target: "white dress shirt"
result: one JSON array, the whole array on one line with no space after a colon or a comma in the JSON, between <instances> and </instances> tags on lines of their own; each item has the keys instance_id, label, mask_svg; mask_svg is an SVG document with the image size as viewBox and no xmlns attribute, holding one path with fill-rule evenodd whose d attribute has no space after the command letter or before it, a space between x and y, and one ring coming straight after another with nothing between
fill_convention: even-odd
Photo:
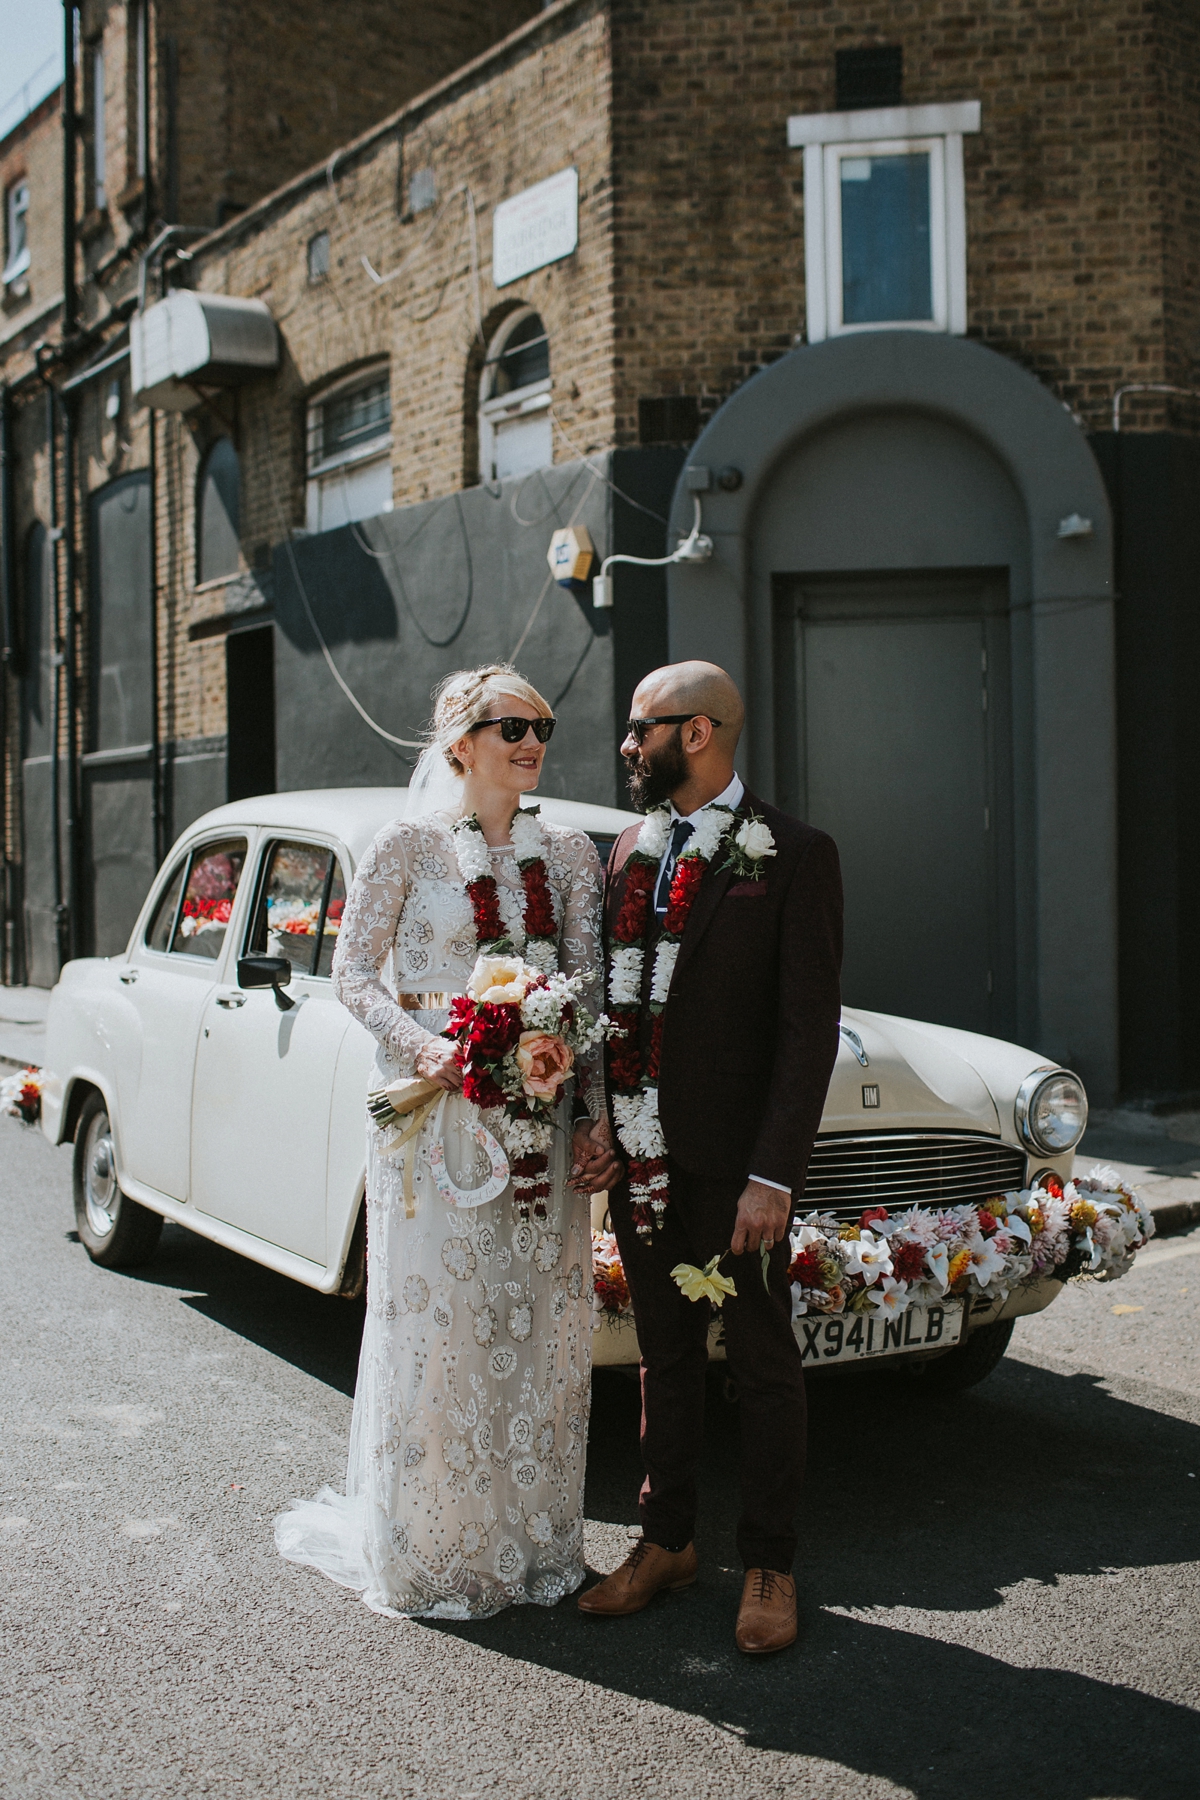
<instances>
[{"instance_id":1,"label":"white dress shirt","mask_svg":"<svg viewBox=\"0 0 1200 1800\"><path fill-rule=\"evenodd\" d=\"M702 814L710 806L722 806L735 810L740 804L745 793L744 784L736 772L733 779L725 789L711 801L690 814L684 816L672 802L670 809L672 825L684 819L695 828L698 824ZM750 1179L789 1195L792 1188L751 1174ZM661 860L657 880L661 878L671 852L669 842Z\"/></svg>"}]
</instances>

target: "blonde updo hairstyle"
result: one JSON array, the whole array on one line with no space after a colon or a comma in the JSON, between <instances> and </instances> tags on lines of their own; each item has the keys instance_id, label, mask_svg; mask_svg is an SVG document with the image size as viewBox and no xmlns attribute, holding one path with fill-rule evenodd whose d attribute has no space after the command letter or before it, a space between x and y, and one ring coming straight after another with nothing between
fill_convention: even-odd
<instances>
[{"instance_id":1,"label":"blonde updo hairstyle","mask_svg":"<svg viewBox=\"0 0 1200 1800\"><path fill-rule=\"evenodd\" d=\"M541 694L509 664L501 663L450 673L434 691L434 710L429 736L430 745L439 748L454 776L463 776L466 770L451 748L475 724L498 715L496 706L506 697L519 699L534 707L542 717L552 717L552 708Z\"/></svg>"}]
</instances>

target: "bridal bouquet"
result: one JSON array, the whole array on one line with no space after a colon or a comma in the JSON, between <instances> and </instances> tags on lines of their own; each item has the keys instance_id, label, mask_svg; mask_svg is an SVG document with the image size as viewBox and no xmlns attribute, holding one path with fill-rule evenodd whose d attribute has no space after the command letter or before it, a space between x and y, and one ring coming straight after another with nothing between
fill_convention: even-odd
<instances>
[{"instance_id":1,"label":"bridal bouquet","mask_svg":"<svg viewBox=\"0 0 1200 1800\"><path fill-rule=\"evenodd\" d=\"M567 976L556 970L546 972L514 954L479 956L464 995L453 998L445 1035L457 1042L456 1060L463 1073L463 1095L482 1110L502 1113L496 1131L508 1155L520 1217L545 1218L550 1189L548 1174L554 1112L578 1055L586 1053L603 1040L609 1025L604 1014L595 1019L580 1000L589 975Z\"/></svg>"}]
</instances>

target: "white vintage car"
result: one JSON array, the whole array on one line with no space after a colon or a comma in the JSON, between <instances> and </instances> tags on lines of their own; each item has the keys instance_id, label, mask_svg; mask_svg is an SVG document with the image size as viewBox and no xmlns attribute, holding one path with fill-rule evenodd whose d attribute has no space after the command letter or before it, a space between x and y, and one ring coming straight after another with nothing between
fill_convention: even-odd
<instances>
[{"instance_id":1,"label":"white vintage car","mask_svg":"<svg viewBox=\"0 0 1200 1800\"><path fill-rule=\"evenodd\" d=\"M122 955L69 962L50 1000L42 1128L54 1144L73 1139L75 1209L79 1236L93 1260L108 1267L135 1264L154 1252L164 1217L325 1293L358 1296L365 1278L364 1102L374 1042L331 993L330 966L348 884L378 830L402 811L403 789L344 789L270 795L226 805L197 820L169 853ZM855 1224L866 1208L979 1204L1049 1174L1068 1182L1087 1104L1079 1079L1023 1048L961 1031L847 1009L840 1051L808 1177L805 1205ZM1002 1292L908 1307L902 1317L829 1317L797 1305L796 1330L808 1367L844 1366L885 1356L935 1375L938 1385L965 1386L985 1375L1004 1352L1016 1316L1041 1310L1062 1288L1049 1276ZM603 855L634 814L567 801L543 800L547 819L588 830ZM594 1348L597 1363L633 1363L638 1351L631 1317L597 1308Z\"/></svg>"}]
</instances>

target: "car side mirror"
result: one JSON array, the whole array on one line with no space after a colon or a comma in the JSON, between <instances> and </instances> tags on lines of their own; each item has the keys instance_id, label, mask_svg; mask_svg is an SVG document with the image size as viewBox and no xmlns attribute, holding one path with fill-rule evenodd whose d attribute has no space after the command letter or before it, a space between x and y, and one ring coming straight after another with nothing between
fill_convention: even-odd
<instances>
[{"instance_id":1,"label":"car side mirror","mask_svg":"<svg viewBox=\"0 0 1200 1800\"><path fill-rule=\"evenodd\" d=\"M239 987L249 989L269 987L273 989L276 1005L281 1011L293 1008L296 1002L281 991L284 986L290 983L293 965L286 958L266 955L247 955L239 958L237 966L237 979Z\"/></svg>"}]
</instances>

